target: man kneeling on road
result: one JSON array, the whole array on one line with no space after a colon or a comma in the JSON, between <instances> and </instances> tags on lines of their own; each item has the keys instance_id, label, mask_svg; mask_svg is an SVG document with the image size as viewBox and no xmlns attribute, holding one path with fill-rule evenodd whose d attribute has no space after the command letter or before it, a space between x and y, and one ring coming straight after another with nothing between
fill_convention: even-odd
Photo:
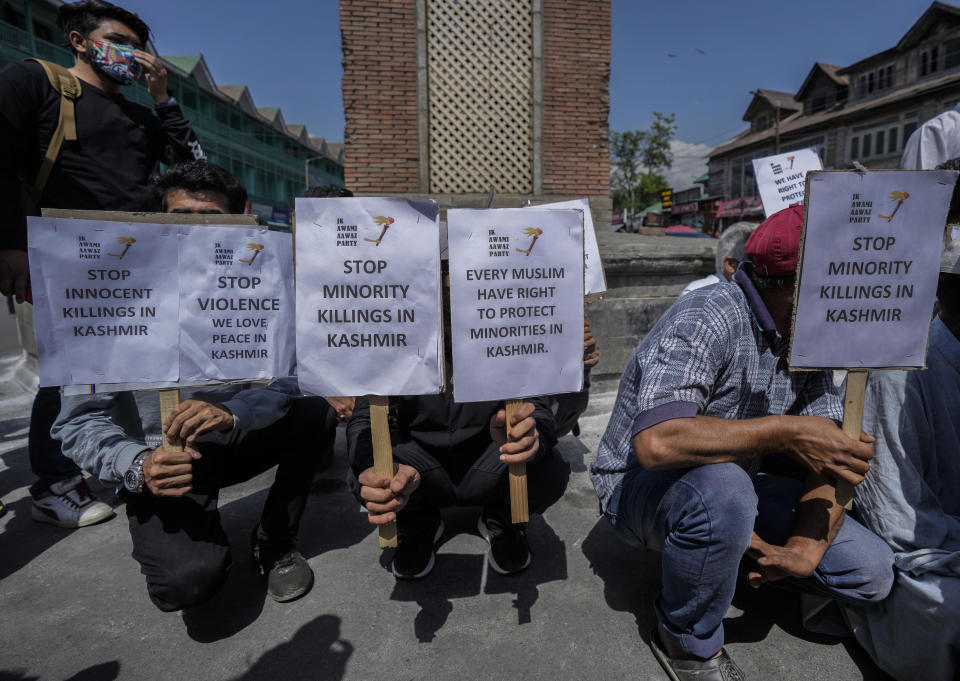
<instances>
[{"instance_id":1,"label":"man kneeling on road","mask_svg":"<svg viewBox=\"0 0 960 681\"><path fill-rule=\"evenodd\" d=\"M160 407L156 390L65 397L52 433L62 444L64 454L108 484L123 484L119 495L125 501L135 559L140 563L151 599L160 610L172 611L198 605L220 588L231 565L229 544L216 507L220 489L248 480L274 466L278 466L258 526L252 531L252 559L267 580L267 592L277 601L290 601L310 591L314 573L294 544L315 472L329 453L316 443L329 442L323 431L329 407L322 398L301 398L295 378L276 380L262 390L235 384L179 391L184 399L162 425L159 421ZM242 209L247 193L226 171L201 160L175 167L158 180L167 212L231 213ZM166 450L162 445L162 433L185 444L182 452Z\"/></svg>"},{"instance_id":2,"label":"man kneeling on road","mask_svg":"<svg viewBox=\"0 0 960 681\"><path fill-rule=\"evenodd\" d=\"M875 603L886 597L893 583L892 552L879 538L845 515L835 498L834 480L861 483L873 454L866 434L857 443L841 432L842 402L828 372L788 373L787 354L803 208L794 205L768 218L747 241L747 259L730 282L694 291L680 298L654 327L629 360L621 381L618 397L591 473L605 516L628 541L662 552L662 592L656 604L657 628L652 632L651 648L672 680L725 681L745 678L723 649L723 618L734 595L740 562L745 553L754 560L748 578L754 587L767 580L785 580L793 587L853 603ZM800 476L760 473L761 464L774 464L802 467Z\"/></svg>"},{"instance_id":3,"label":"man kneeling on road","mask_svg":"<svg viewBox=\"0 0 960 681\"><path fill-rule=\"evenodd\" d=\"M434 567L436 544L443 532L441 507L482 506L478 525L479 534L490 544L488 563L499 574L512 574L527 568L531 559L523 524L512 524L507 471L510 463L527 463L529 509L540 514L563 495L570 472L569 465L554 453L556 425L550 397L524 400L508 429L503 401L455 403L451 384L441 394L390 398L390 416L395 474L392 479L378 475L374 469L368 399L358 397L352 419L347 426L348 448L354 473L358 477L360 501L366 506L371 524L398 523L398 547L390 567L397 578L414 579L425 577ZM451 358L448 262L444 260L444 316L446 357ZM454 376L452 366L448 365L447 376Z\"/></svg>"}]
</instances>

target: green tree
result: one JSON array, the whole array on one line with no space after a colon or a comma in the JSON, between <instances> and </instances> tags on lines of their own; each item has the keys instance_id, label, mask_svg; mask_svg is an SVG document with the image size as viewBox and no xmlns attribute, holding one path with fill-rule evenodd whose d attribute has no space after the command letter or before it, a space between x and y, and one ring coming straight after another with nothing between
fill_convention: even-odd
<instances>
[{"instance_id":1,"label":"green tree","mask_svg":"<svg viewBox=\"0 0 960 681\"><path fill-rule=\"evenodd\" d=\"M675 114L664 115L660 112L653 112L654 119L648 130L642 130L619 132L615 131L610 134L610 154L613 167L613 178L615 189L613 196L615 202L619 201L632 215L639 208L656 202L656 198L643 204L637 200L641 194L646 199L653 187L663 185L660 189L667 189L666 183L658 171L672 167L673 158L670 143L676 131Z\"/></svg>"},{"instance_id":2,"label":"green tree","mask_svg":"<svg viewBox=\"0 0 960 681\"><path fill-rule=\"evenodd\" d=\"M642 146L646 133L642 131L629 131L621 132L613 131L610 135L610 155L613 166L613 178L616 188L614 198L620 198L623 207L631 214L635 211L634 190L639 179L639 165L642 153Z\"/></svg>"},{"instance_id":3,"label":"green tree","mask_svg":"<svg viewBox=\"0 0 960 681\"><path fill-rule=\"evenodd\" d=\"M641 211L649 206L658 202L661 200L661 192L669 188L669 184L663 176L656 173L645 173L641 175L640 181L635 189L634 193L637 209Z\"/></svg>"}]
</instances>

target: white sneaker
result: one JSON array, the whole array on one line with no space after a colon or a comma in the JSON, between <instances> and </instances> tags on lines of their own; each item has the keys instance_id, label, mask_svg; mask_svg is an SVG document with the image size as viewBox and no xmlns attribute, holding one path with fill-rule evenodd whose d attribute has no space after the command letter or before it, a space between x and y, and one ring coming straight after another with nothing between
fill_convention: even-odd
<instances>
[{"instance_id":1,"label":"white sneaker","mask_svg":"<svg viewBox=\"0 0 960 681\"><path fill-rule=\"evenodd\" d=\"M111 507L98 499L88 487L81 475L51 485L47 495L33 501L32 510L32 517L35 521L53 524L65 528L75 528L91 525L113 517L115 514Z\"/></svg>"}]
</instances>

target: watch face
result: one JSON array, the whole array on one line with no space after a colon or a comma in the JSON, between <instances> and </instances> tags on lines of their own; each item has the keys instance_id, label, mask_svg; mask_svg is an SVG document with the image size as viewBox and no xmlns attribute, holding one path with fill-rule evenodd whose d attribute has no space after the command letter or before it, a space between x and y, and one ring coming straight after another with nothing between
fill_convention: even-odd
<instances>
[{"instance_id":1,"label":"watch face","mask_svg":"<svg viewBox=\"0 0 960 681\"><path fill-rule=\"evenodd\" d=\"M129 469L125 472L123 483L125 488L133 492L138 491L139 485L139 472L133 469Z\"/></svg>"}]
</instances>

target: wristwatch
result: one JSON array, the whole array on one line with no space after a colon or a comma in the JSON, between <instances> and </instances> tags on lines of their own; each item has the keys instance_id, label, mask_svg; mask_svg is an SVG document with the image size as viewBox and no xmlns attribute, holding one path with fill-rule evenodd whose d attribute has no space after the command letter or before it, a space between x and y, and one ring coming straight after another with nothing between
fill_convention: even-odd
<instances>
[{"instance_id":1,"label":"wristwatch","mask_svg":"<svg viewBox=\"0 0 960 681\"><path fill-rule=\"evenodd\" d=\"M124 475L123 484L126 490L133 493L142 493L144 486L144 479L142 471L142 466L145 459L151 452L151 450L145 450L137 455Z\"/></svg>"}]
</instances>

